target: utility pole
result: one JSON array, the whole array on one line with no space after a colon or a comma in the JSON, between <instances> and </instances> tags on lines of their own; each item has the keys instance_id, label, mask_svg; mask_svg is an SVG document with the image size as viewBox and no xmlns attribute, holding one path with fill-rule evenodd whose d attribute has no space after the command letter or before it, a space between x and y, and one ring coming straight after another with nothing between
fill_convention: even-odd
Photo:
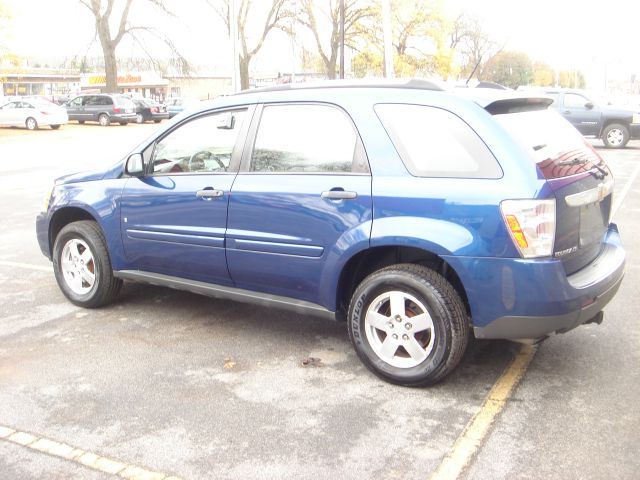
<instances>
[{"instance_id":1,"label":"utility pole","mask_svg":"<svg viewBox=\"0 0 640 480\"><path fill-rule=\"evenodd\" d=\"M344 56L345 44L345 7L344 0L340 0L339 14L340 22L340 57L339 76L340 80L345 78L345 60Z\"/></svg>"},{"instance_id":2,"label":"utility pole","mask_svg":"<svg viewBox=\"0 0 640 480\"><path fill-rule=\"evenodd\" d=\"M240 83L238 49L238 33L237 29L238 13L235 4L235 0L229 0L229 6L230 38L232 46L231 50L232 58L232 93L237 93L240 89Z\"/></svg>"},{"instance_id":3,"label":"utility pole","mask_svg":"<svg viewBox=\"0 0 640 480\"><path fill-rule=\"evenodd\" d=\"M391 18L391 11L390 0L382 0L383 26L384 48L385 72L385 78L394 78L393 53L392 37Z\"/></svg>"}]
</instances>

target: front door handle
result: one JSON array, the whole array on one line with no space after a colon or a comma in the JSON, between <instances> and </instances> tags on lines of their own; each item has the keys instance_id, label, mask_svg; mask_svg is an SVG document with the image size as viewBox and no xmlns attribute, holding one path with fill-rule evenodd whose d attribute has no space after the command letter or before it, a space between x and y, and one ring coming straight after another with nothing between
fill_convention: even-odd
<instances>
[{"instance_id":1,"label":"front door handle","mask_svg":"<svg viewBox=\"0 0 640 480\"><path fill-rule=\"evenodd\" d=\"M214 198L222 197L224 193L222 190L217 190L209 188L209 189L200 190L196 192L196 196L199 198L203 198L205 200L210 200Z\"/></svg>"},{"instance_id":2,"label":"front door handle","mask_svg":"<svg viewBox=\"0 0 640 480\"><path fill-rule=\"evenodd\" d=\"M329 191L325 191L321 193L321 198L333 200L353 199L357 198L357 193L353 191L335 190L331 190Z\"/></svg>"}]
</instances>

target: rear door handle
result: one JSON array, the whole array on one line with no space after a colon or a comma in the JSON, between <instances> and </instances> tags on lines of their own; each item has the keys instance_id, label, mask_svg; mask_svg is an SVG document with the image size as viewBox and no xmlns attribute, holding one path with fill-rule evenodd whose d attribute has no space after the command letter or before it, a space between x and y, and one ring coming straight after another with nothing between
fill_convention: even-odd
<instances>
[{"instance_id":1,"label":"rear door handle","mask_svg":"<svg viewBox=\"0 0 640 480\"><path fill-rule=\"evenodd\" d=\"M205 190L200 190L195 193L198 198L202 198L206 200L211 200L209 199L215 198L222 197L224 193L222 190L208 189L203 189Z\"/></svg>"},{"instance_id":2,"label":"rear door handle","mask_svg":"<svg viewBox=\"0 0 640 480\"><path fill-rule=\"evenodd\" d=\"M329 199L332 200L353 199L357 198L357 193L353 191L335 190L331 190L329 191L325 191L321 193L321 198Z\"/></svg>"}]
</instances>

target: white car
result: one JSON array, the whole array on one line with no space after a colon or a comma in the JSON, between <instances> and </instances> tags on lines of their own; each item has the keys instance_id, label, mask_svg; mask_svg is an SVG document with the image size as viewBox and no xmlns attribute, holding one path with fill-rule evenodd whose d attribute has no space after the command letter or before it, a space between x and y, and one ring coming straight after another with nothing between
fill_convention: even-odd
<instances>
[{"instance_id":1,"label":"white car","mask_svg":"<svg viewBox=\"0 0 640 480\"><path fill-rule=\"evenodd\" d=\"M68 123L68 116L65 109L51 102L38 99L22 99L9 102L0 107L0 126L20 126L25 127L30 130L34 130L41 126L48 125L53 129L57 129L63 124Z\"/></svg>"}]
</instances>

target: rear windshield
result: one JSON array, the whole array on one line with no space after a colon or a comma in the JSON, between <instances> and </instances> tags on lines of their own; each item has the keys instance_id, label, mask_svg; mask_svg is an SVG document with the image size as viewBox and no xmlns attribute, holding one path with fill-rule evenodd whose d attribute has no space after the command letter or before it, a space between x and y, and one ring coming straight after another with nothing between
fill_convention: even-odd
<instances>
[{"instance_id":1,"label":"rear windshield","mask_svg":"<svg viewBox=\"0 0 640 480\"><path fill-rule=\"evenodd\" d=\"M524 112L494 115L494 119L499 123L520 143L531 152L533 158L546 179L565 177L592 169L595 165L603 167L605 163L576 129L560 115L552 110L537 110Z\"/></svg>"}]
</instances>

